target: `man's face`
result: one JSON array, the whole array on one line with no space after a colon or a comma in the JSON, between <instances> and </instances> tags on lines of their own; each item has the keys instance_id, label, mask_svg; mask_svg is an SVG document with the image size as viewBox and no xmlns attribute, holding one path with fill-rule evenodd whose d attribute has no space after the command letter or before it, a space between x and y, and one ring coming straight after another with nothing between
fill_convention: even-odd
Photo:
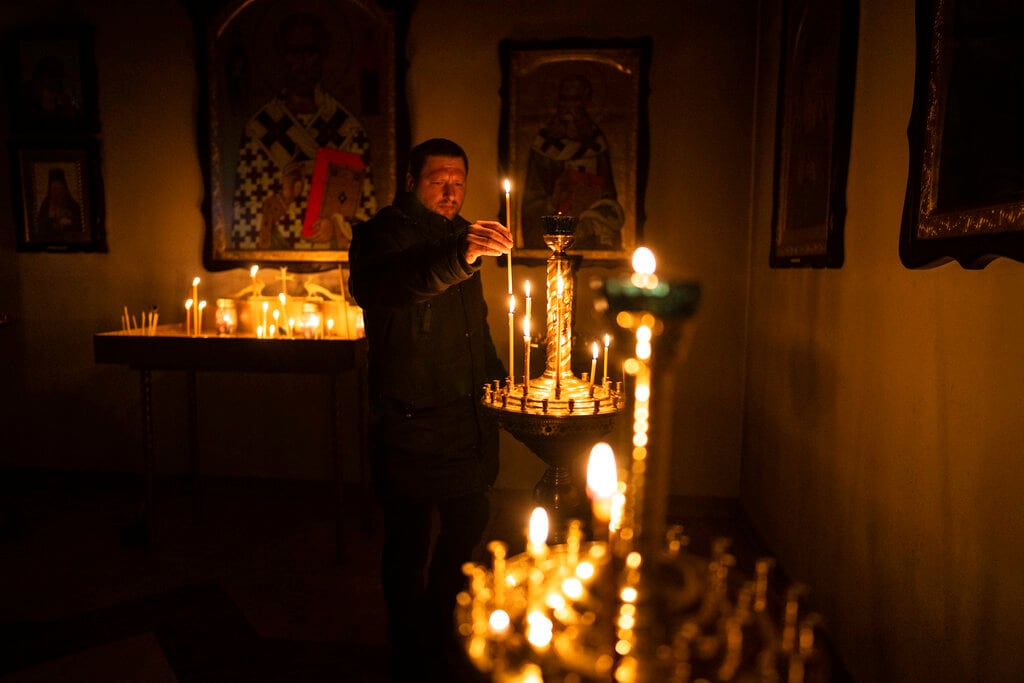
<instances>
[{"instance_id":1,"label":"man's face","mask_svg":"<svg viewBox=\"0 0 1024 683\"><path fill-rule=\"evenodd\" d=\"M417 179L407 177L407 187L426 208L449 219L454 218L460 210L465 199L467 174L465 164L462 157L428 156Z\"/></svg>"}]
</instances>

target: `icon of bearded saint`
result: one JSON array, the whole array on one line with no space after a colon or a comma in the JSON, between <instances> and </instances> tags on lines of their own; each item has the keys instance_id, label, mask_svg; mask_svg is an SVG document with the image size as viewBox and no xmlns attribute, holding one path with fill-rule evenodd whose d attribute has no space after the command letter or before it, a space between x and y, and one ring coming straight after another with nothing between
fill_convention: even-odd
<instances>
[{"instance_id":1,"label":"icon of bearded saint","mask_svg":"<svg viewBox=\"0 0 1024 683\"><path fill-rule=\"evenodd\" d=\"M623 209L617 200L607 139L587 110L592 94L591 83L582 75L570 75L560 82L556 111L535 137L530 148L523 205L523 231L525 245L529 248L544 247L541 216L560 213L578 217L574 248L618 250L622 246L621 232L625 217Z\"/></svg>"}]
</instances>

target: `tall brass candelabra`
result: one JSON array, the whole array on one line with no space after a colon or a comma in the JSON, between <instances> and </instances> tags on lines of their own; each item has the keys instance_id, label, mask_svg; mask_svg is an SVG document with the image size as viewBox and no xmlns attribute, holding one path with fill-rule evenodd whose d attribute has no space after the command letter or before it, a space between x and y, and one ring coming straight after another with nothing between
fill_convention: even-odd
<instances>
[{"instance_id":1,"label":"tall brass candelabra","mask_svg":"<svg viewBox=\"0 0 1024 683\"><path fill-rule=\"evenodd\" d=\"M544 216L545 242L552 251L546 265L546 322L545 371L537 378L530 377L529 361L524 363L524 374L503 385L497 382L485 390L484 405L495 413L500 425L537 455L548 467L533 491L535 499L551 516L551 541L565 541L569 519L584 517L586 498L577 482L580 462L600 436L610 431L623 403L621 385L604 376L600 383L592 376L577 377L572 371L572 339L574 312L575 279L566 250L573 244L576 219L571 215ZM530 341L527 337L523 355L528 357Z\"/></svg>"}]
</instances>

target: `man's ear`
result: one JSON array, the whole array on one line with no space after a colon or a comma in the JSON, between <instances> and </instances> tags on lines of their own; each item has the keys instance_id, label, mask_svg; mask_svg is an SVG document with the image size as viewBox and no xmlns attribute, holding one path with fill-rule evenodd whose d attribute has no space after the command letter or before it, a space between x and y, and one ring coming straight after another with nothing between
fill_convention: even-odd
<instances>
[{"instance_id":1,"label":"man's ear","mask_svg":"<svg viewBox=\"0 0 1024 683\"><path fill-rule=\"evenodd\" d=\"M414 189L415 185L415 180L410 173L407 172L406 177L406 192L410 192Z\"/></svg>"}]
</instances>

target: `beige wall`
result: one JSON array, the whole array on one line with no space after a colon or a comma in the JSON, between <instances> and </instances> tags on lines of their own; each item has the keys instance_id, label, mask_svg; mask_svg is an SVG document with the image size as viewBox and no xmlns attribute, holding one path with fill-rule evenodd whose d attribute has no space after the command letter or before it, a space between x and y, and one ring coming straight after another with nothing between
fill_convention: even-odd
<instances>
[{"instance_id":1,"label":"beige wall","mask_svg":"<svg viewBox=\"0 0 1024 683\"><path fill-rule=\"evenodd\" d=\"M1024 354L1019 341L1024 337L1024 267L1001 258L982 271L966 271L954 264L927 270L905 270L897 252L908 160L906 135L914 81L914 3L909 0L862 0L852 151L847 194L846 263L840 271L768 269L778 21L776 2L767 2L761 54L750 300L750 326L741 497L759 529L795 578L808 581L856 681L1024 681L1024 670L1012 646L1024 628L1024 524L1019 500L1024 481Z\"/></svg>"},{"instance_id":2,"label":"beige wall","mask_svg":"<svg viewBox=\"0 0 1024 683\"><path fill-rule=\"evenodd\" d=\"M653 37L650 102L651 153L645 238L658 254L663 272L702 280L705 290L698 331L677 409L680 459L673 484L677 492L730 496L738 492L748 218L749 160L755 21L750 2L702 3L588 3L584 14L578 3L521 1L496 5L445 0L423 0L412 18L407 48L410 61L408 85L412 137L451 136L466 146L472 161L470 197L463 212L470 217L494 217L497 208L500 69L497 44L502 38ZM12 228L0 230L0 256L5 264L0 309L14 310L20 322L1 331L11 386L4 424L15 445L1 456L4 463L92 469L131 469L137 466L131 447L139 442L138 377L124 368L93 363L91 334L117 328L122 305L134 311L157 304L163 321L176 321L191 279L199 274L208 297L236 291L249 282L246 269L207 274L201 266L203 185L195 141L197 100L196 45L185 9L174 0L151 0L108 7L108 3L83 0L74 4L96 30L109 253L101 255L14 254ZM327 388L316 378L199 376L204 470L221 474L323 478L331 476L323 416ZM157 454L161 471L182 471L186 465L183 378L157 372L154 389ZM544 469L540 461L509 437L505 437L501 487L531 488ZM497 348L507 348L503 273L492 263L483 273ZM590 279L610 273L609 268L585 265L580 276L579 328L605 331L608 324L594 313L586 291ZM66 4L45 2L0 11L2 26L17 26ZM540 282L542 270L522 268L516 275ZM3 192L0 214L9 226L8 196Z\"/></svg>"}]
</instances>

